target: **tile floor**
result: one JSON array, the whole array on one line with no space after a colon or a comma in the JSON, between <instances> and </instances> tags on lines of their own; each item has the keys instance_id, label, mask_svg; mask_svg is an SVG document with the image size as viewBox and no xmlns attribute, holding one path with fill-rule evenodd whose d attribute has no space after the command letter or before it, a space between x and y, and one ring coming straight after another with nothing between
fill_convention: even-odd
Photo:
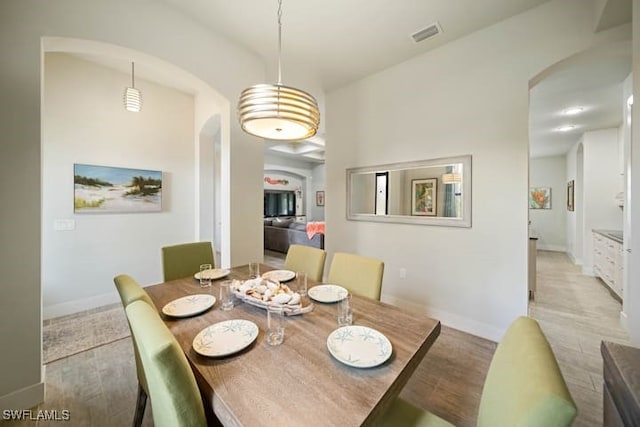
<instances>
[{"instance_id":1,"label":"tile floor","mask_svg":"<svg viewBox=\"0 0 640 427\"><path fill-rule=\"evenodd\" d=\"M603 283L597 278L582 275L580 267L572 264L566 254L557 252L538 251L537 266L538 289L535 300L530 304L529 311L530 316L538 320L553 349L566 382L579 410L574 426L602 426L602 360L600 352L600 344L602 340L614 341L622 344L629 344L629 337L620 324L621 303L614 299Z\"/></svg>"}]
</instances>

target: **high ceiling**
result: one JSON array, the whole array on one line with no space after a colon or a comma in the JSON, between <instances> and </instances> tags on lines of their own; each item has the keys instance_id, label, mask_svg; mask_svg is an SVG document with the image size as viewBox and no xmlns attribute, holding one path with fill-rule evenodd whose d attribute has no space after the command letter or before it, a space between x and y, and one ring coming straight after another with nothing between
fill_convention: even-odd
<instances>
[{"instance_id":1,"label":"high ceiling","mask_svg":"<svg viewBox=\"0 0 640 427\"><path fill-rule=\"evenodd\" d=\"M543 4L548 0L284 0L282 18L283 30L282 83L306 89L309 84L315 85L314 89L325 93L520 13ZM621 122L622 108L620 84L631 70L630 45L613 53L597 52L569 62L548 75L531 90L530 138L531 156L561 155L586 130L617 125ZM277 0L158 0L199 22L204 26L253 52L265 62L268 81L254 83L275 83L277 75ZM314 140L291 144L285 144L266 141L265 152L312 162L323 162L324 134ZM585 6L594 10L601 8L598 30L605 29L631 20L631 0L584 0ZM587 107L582 115L571 118L576 129L565 133L552 130L567 122L559 113L574 104ZM437 22L442 30L440 34L418 43L413 40L412 34ZM154 80L155 70L141 68L137 76ZM180 83L169 86L184 88Z\"/></svg>"},{"instance_id":2,"label":"high ceiling","mask_svg":"<svg viewBox=\"0 0 640 427\"><path fill-rule=\"evenodd\" d=\"M297 71L312 73L326 92L410 58L426 51L503 20L544 3L549 0L290 0L283 0L282 13L283 37L283 83L288 83L287 76L295 80ZM276 78L277 40L277 0L163 0L168 4L201 23L208 28L240 44L262 57L269 67L270 78ZM440 35L416 44L410 35L436 22L439 23L443 31Z\"/></svg>"},{"instance_id":3,"label":"high ceiling","mask_svg":"<svg viewBox=\"0 0 640 427\"><path fill-rule=\"evenodd\" d=\"M295 0L284 0L282 10L282 53L283 83L304 88L308 81L318 82L323 91L329 91L386 68L542 4L549 0ZM262 58L267 66L266 72L271 84L277 80L277 0L163 0L168 4L201 23L206 27L245 47ZM324 142L322 134L316 141L285 144L266 141L265 152L315 163L324 162ZM441 27L441 33L417 44L410 35L436 23Z\"/></svg>"}]
</instances>

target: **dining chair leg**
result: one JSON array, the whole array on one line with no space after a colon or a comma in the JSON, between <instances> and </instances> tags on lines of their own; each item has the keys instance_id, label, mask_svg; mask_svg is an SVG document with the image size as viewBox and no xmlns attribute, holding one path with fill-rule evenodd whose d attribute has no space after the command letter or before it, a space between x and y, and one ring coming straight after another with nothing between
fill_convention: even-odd
<instances>
[{"instance_id":1,"label":"dining chair leg","mask_svg":"<svg viewBox=\"0 0 640 427\"><path fill-rule=\"evenodd\" d=\"M147 399L147 394L140 384L138 382L138 392L133 422L133 427L141 427L144 415Z\"/></svg>"}]
</instances>

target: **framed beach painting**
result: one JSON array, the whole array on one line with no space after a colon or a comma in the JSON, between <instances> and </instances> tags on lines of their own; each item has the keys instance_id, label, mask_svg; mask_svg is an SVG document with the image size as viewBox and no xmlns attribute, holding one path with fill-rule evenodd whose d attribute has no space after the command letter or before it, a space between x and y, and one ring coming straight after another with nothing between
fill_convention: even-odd
<instances>
[{"instance_id":1,"label":"framed beach painting","mask_svg":"<svg viewBox=\"0 0 640 427\"><path fill-rule=\"evenodd\" d=\"M411 215L420 216L437 216L437 178L429 178L427 179L418 179L412 180L412 186Z\"/></svg>"},{"instance_id":2,"label":"framed beach painting","mask_svg":"<svg viewBox=\"0 0 640 427\"><path fill-rule=\"evenodd\" d=\"M147 212L160 212L162 208L162 171L102 166L82 164L74 164L74 213L114 213Z\"/></svg>"},{"instance_id":3,"label":"framed beach painting","mask_svg":"<svg viewBox=\"0 0 640 427\"><path fill-rule=\"evenodd\" d=\"M529 209L551 209L551 187L536 187L534 188L530 188L529 193Z\"/></svg>"}]
</instances>

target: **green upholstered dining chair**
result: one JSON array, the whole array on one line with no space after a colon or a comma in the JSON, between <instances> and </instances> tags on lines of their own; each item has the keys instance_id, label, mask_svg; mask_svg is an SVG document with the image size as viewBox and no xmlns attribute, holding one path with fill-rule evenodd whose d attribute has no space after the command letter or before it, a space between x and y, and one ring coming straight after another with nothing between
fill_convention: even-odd
<instances>
[{"instance_id":1,"label":"green upholstered dining chair","mask_svg":"<svg viewBox=\"0 0 640 427\"><path fill-rule=\"evenodd\" d=\"M341 285L356 294L378 300L380 299L384 267L384 263L377 259L346 253L335 253L332 260L328 278L329 283Z\"/></svg>"},{"instance_id":2,"label":"green upholstered dining chair","mask_svg":"<svg viewBox=\"0 0 640 427\"><path fill-rule=\"evenodd\" d=\"M128 275L123 274L115 277L114 282L120 296L124 309L132 302L140 300L154 307L153 303L146 291L140 286L138 282ZM148 394L148 390L135 339L132 336L136 365L136 369L138 381L138 392L133 422L133 426L137 427L141 426L143 419Z\"/></svg>"},{"instance_id":3,"label":"green upholstered dining chair","mask_svg":"<svg viewBox=\"0 0 640 427\"><path fill-rule=\"evenodd\" d=\"M151 400L154 425L157 427L206 426L207 422L201 396L194 375L182 349L172 334L154 309L142 301L134 301L126 307L125 311L131 327L132 333L137 343L143 368L148 385L149 396Z\"/></svg>"},{"instance_id":4,"label":"green upholstered dining chair","mask_svg":"<svg viewBox=\"0 0 640 427\"><path fill-rule=\"evenodd\" d=\"M324 250L308 246L294 244L289 246L284 265L285 269L296 272L306 272L309 279L319 282L322 281L326 256L326 251Z\"/></svg>"},{"instance_id":5,"label":"green upholstered dining chair","mask_svg":"<svg viewBox=\"0 0 640 427\"><path fill-rule=\"evenodd\" d=\"M169 281L192 276L199 272L200 264L210 264L214 267L214 260L211 242L196 242L163 247L162 254L164 281Z\"/></svg>"},{"instance_id":6,"label":"green upholstered dining chair","mask_svg":"<svg viewBox=\"0 0 640 427\"><path fill-rule=\"evenodd\" d=\"M529 317L519 317L510 326L498 346L491 362L482 393L477 421L478 427L517 426L562 427L571 425L577 413L577 409L567 388L552 350L537 322ZM451 426L451 424L433 414L422 410L399 398L378 422L378 426Z\"/></svg>"}]
</instances>

